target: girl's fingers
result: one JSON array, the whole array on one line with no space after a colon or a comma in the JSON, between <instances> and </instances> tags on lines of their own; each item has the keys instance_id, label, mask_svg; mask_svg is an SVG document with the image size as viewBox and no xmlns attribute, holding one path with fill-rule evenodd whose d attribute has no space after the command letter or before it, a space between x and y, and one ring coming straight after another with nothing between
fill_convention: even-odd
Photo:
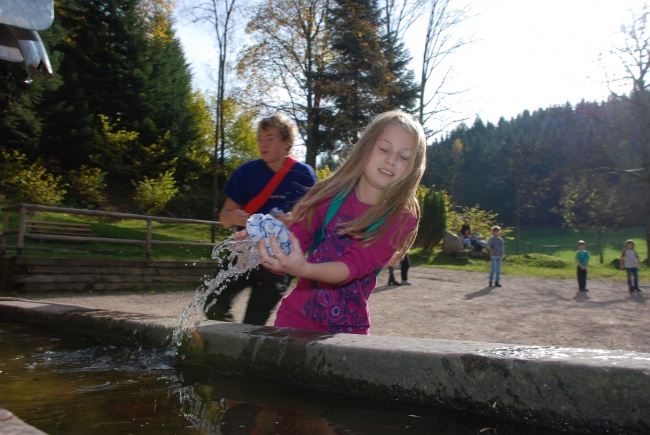
<instances>
[{"instance_id":1,"label":"girl's fingers","mask_svg":"<svg viewBox=\"0 0 650 435\"><path fill-rule=\"evenodd\" d=\"M286 256L280 247L277 241L277 239L275 235L271 235L270 240L271 247L276 259L279 261L281 258L286 257Z\"/></svg>"},{"instance_id":2,"label":"girl's fingers","mask_svg":"<svg viewBox=\"0 0 650 435\"><path fill-rule=\"evenodd\" d=\"M236 240L242 240L248 238L248 233L246 229L243 229L243 230L236 232L233 237Z\"/></svg>"}]
</instances>

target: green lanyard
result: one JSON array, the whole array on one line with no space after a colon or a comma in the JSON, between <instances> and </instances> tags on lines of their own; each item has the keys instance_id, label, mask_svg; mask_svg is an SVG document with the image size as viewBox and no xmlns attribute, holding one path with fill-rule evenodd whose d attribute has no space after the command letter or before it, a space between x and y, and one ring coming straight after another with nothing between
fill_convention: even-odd
<instances>
[{"instance_id":1,"label":"green lanyard","mask_svg":"<svg viewBox=\"0 0 650 435\"><path fill-rule=\"evenodd\" d=\"M331 201L327 211L324 223L315 234L313 243L311 247L306 253L311 256L312 253L325 238L325 233L324 229L329 223L341 207L349 192L340 192ZM385 220L387 215L384 216L374 223L368 228L368 231L372 231L379 227ZM382 269L375 270L375 274L378 276Z\"/></svg>"}]
</instances>

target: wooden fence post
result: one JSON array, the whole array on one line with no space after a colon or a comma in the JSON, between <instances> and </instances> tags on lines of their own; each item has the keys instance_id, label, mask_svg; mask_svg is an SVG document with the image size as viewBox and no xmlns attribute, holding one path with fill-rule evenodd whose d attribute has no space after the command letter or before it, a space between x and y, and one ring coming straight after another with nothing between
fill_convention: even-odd
<instances>
[{"instance_id":1,"label":"wooden fence post","mask_svg":"<svg viewBox=\"0 0 650 435\"><path fill-rule=\"evenodd\" d=\"M3 223L1 241L0 258L5 256L6 252L7 232L9 231L8 226L8 211L4 211Z\"/></svg>"},{"instance_id":2,"label":"wooden fence post","mask_svg":"<svg viewBox=\"0 0 650 435\"><path fill-rule=\"evenodd\" d=\"M16 256L20 258L23 254L24 244L24 237L26 229L26 224L27 210L24 205L21 205L19 213L20 214L19 221L18 235L17 244L17 252Z\"/></svg>"},{"instance_id":3,"label":"wooden fence post","mask_svg":"<svg viewBox=\"0 0 650 435\"><path fill-rule=\"evenodd\" d=\"M152 221L151 219L147 219L147 229L146 242L147 240L146 247L146 259L151 261L152 257L151 247L152 233Z\"/></svg>"}]
</instances>

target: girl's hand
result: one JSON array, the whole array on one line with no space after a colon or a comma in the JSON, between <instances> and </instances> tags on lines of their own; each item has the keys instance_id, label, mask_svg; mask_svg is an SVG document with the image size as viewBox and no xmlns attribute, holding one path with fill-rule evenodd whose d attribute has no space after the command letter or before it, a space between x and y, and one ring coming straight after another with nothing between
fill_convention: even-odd
<instances>
[{"instance_id":1,"label":"girl's hand","mask_svg":"<svg viewBox=\"0 0 650 435\"><path fill-rule=\"evenodd\" d=\"M285 254L279 246L275 235L271 235L270 240L271 247L277 258L272 257L267 253L266 245L264 240L260 240L258 247L262 260L262 265L273 271L282 272L289 274L293 276L301 277L307 264L303 253L300 247L300 242L293 233L290 233L290 241L293 249L289 255Z\"/></svg>"},{"instance_id":2,"label":"girl's hand","mask_svg":"<svg viewBox=\"0 0 650 435\"><path fill-rule=\"evenodd\" d=\"M235 233L233 236L234 240L243 240L247 238L248 238L248 233L246 229L243 229L243 230L236 232Z\"/></svg>"}]
</instances>

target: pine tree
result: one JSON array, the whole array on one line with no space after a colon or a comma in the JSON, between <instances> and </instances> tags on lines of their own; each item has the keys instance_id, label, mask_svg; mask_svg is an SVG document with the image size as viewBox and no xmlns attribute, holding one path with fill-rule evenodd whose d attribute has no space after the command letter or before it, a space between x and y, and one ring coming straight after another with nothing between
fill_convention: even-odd
<instances>
[{"instance_id":1,"label":"pine tree","mask_svg":"<svg viewBox=\"0 0 650 435\"><path fill-rule=\"evenodd\" d=\"M445 196L443 192L437 192L430 188L422 197L422 214L420 224L419 233L424 249L429 250L440 243L446 229L446 222L447 220Z\"/></svg>"},{"instance_id":2,"label":"pine tree","mask_svg":"<svg viewBox=\"0 0 650 435\"><path fill-rule=\"evenodd\" d=\"M40 108L44 116L41 148L48 160L57 162L63 170L74 170L84 165L95 166L108 171L107 178L110 191L119 192L145 177L154 178L173 166L178 159L186 155L186 145L197 138L197 121L191 111L191 77L178 40L174 36L168 11L164 7L165 1L150 2L143 0L62 0L56 4L56 19L68 34L54 48L64 54L58 71L64 83L58 90L46 93ZM120 158L122 167L119 171L110 171L111 159L104 159L104 152L115 152L106 148L106 123L110 124L115 132L124 131L138 134Z\"/></svg>"},{"instance_id":3,"label":"pine tree","mask_svg":"<svg viewBox=\"0 0 650 435\"><path fill-rule=\"evenodd\" d=\"M60 63L61 53L51 48L63 37L64 30L57 21L51 27L46 33L41 32L42 39L47 48L50 60L54 68L54 77L46 78L36 73L29 77L26 72L24 64L0 60L0 139L0 150L5 151L17 150L24 154L33 162L38 156L40 138L42 130L43 118L39 109L44 93L57 89L61 84L61 78L57 71Z\"/></svg>"},{"instance_id":4,"label":"pine tree","mask_svg":"<svg viewBox=\"0 0 650 435\"><path fill-rule=\"evenodd\" d=\"M329 126L333 139L344 146L357 140L359 132L366 126L373 117L387 110L398 109L408 110L414 107L418 91L413 79L413 72L407 69L408 54L392 35L381 35L381 16L376 0L336 0L330 14L330 25L332 29L332 47L335 58L330 67L327 77L328 96L333 99L336 110Z\"/></svg>"}]
</instances>

